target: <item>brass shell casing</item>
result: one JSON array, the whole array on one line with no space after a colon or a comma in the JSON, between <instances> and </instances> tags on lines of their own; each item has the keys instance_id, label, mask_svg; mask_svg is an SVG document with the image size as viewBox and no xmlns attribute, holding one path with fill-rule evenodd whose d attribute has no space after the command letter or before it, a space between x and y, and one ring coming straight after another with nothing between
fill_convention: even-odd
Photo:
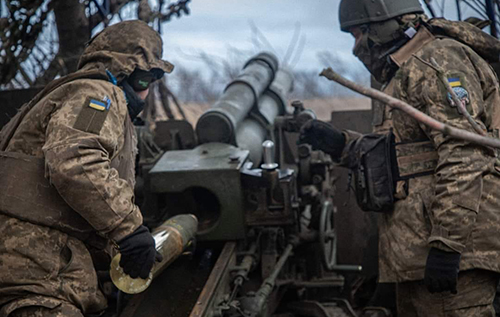
<instances>
[{"instance_id":1,"label":"brass shell casing","mask_svg":"<svg viewBox=\"0 0 500 317\"><path fill-rule=\"evenodd\" d=\"M160 274L171 263L190 245L194 238L197 230L198 222L197 218L191 214L182 214L170 218L161 225L153 230L152 235L156 244L156 249L163 257L163 261L155 263L147 279L137 278L132 278L123 272L123 270L119 265L121 254L117 254L113 259L110 266L110 272L111 280L118 289L128 294L136 294L141 292L148 288L154 278Z\"/></svg>"}]
</instances>

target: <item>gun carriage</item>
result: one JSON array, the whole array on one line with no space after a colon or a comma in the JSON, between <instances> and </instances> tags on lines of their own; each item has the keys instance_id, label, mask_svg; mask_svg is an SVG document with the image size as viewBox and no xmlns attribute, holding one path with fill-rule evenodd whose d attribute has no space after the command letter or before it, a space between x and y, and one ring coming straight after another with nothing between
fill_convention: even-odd
<instances>
[{"instance_id":1,"label":"gun carriage","mask_svg":"<svg viewBox=\"0 0 500 317\"><path fill-rule=\"evenodd\" d=\"M240 316L356 316L347 301L341 298L344 285L343 271L361 271L361 266L338 265L336 259L337 239L334 221L334 188L332 181L333 164L329 157L305 144L297 145L297 136L301 126L316 115L297 101L287 104L287 96L293 86L293 77L289 71L279 67L277 58L269 53L261 53L249 60L237 78L228 85L219 100L199 118L195 130L185 121L158 122L154 139L148 134L145 127L138 127L140 148L138 197L148 226L157 227L167 219L179 214L192 213L199 219L196 249L189 259L181 259L154 280L150 288L138 296L120 298L121 316L189 316L193 317Z\"/></svg>"}]
</instances>

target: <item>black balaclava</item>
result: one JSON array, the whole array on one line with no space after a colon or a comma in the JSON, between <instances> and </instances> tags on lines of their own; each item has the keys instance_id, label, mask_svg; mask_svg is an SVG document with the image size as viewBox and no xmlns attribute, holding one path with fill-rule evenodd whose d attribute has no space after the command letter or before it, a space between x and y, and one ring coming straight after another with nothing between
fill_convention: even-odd
<instances>
[{"instance_id":1,"label":"black balaclava","mask_svg":"<svg viewBox=\"0 0 500 317\"><path fill-rule=\"evenodd\" d=\"M361 26L362 37L352 52L361 61L379 83L384 83L390 80L398 68L390 59L390 55L406 44L414 35L422 19L426 19L424 15L410 14L381 22L368 24Z\"/></svg>"},{"instance_id":2,"label":"black balaclava","mask_svg":"<svg viewBox=\"0 0 500 317\"><path fill-rule=\"evenodd\" d=\"M384 45L377 44L373 44L365 32L360 42L354 49L353 53L365 66L377 81L381 83L387 82L392 76L397 69L397 66L393 64L386 53L393 47L392 43Z\"/></svg>"}]
</instances>

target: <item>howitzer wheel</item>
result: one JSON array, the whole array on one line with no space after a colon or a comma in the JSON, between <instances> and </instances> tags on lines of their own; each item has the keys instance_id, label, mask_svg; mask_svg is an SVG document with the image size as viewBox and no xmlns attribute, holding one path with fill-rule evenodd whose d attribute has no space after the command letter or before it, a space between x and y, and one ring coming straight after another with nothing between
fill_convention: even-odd
<instances>
[{"instance_id":1,"label":"howitzer wheel","mask_svg":"<svg viewBox=\"0 0 500 317\"><path fill-rule=\"evenodd\" d=\"M328 270L332 270L336 264L336 254L337 250L336 241L336 232L334 226L334 211L332 203L329 201L325 201L322 206L320 217L319 238L320 248L322 256L323 266Z\"/></svg>"}]
</instances>

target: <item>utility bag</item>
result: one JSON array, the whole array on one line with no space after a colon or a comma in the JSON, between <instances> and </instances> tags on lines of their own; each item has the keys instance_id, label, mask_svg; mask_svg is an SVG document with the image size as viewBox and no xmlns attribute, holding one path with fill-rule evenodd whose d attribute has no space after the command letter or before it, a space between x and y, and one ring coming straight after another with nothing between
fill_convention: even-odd
<instances>
[{"instance_id":1,"label":"utility bag","mask_svg":"<svg viewBox=\"0 0 500 317\"><path fill-rule=\"evenodd\" d=\"M357 203L363 211L386 212L392 211L393 206L397 172L396 168L394 135L391 131L389 134L370 134L364 135L357 139L349 154L351 163L350 166L351 172L354 176L354 186Z\"/></svg>"}]
</instances>

